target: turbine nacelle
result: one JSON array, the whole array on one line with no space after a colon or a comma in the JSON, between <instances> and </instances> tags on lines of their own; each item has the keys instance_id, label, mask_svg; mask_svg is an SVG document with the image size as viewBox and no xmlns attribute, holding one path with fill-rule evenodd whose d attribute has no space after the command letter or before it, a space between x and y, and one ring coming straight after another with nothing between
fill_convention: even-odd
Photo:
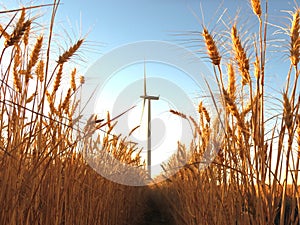
<instances>
[{"instance_id":1,"label":"turbine nacelle","mask_svg":"<svg viewBox=\"0 0 300 225\"><path fill-rule=\"evenodd\" d=\"M147 96L140 96L140 98L151 100L159 100L159 96L151 96L145 95Z\"/></svg>"}]
</instances>

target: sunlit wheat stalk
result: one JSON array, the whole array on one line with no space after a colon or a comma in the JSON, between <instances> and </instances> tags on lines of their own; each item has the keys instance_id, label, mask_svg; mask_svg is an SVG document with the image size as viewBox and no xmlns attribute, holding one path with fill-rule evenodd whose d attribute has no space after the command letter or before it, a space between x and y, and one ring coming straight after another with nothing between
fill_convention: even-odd
<instances>
[{"instance_id":1,"label":"sunlit wheat stalk","mask_svg":"<svg viewBox=\"0 0 300 225\"><path fill-rule=\"evenodd\" d=\"M36 43L30 56L29 62L27 66L27 69L25 79L25 83L28 83L29 79L32 78L31 71L34 66L35 66L38 61L42 46L43 41L43 37L41 35L39 38L38 36Z\"/></svg>"},{"instance_id":2,"label":"sunlit wheat stalk","mask_svg":"<svg viewBox=\"0 0 300 225\"><path fill-rule=\"evenodd\" d=\"M231 34L233 50L238 67L242 77L242 84L245 85L250 83L250 79L249 68L250 68L249 64L249 60L246 54L246 52L243 46L242 45L239 35L238 36L236 25L233 25L232 29L231 30Z\"/></svg>"},{"instance_id":3,"label":"sunlit wheat stalk","mask_svg":"<svg viewBox=\"0 0 300 225\"><path fill-rule=\"evenodd\" d=\"M219 65L221 60L221 56L220 55L217 47L215 42L213 38L206 28L204 26L203 29L202 35L204 39L206 45L207 53L209 56L211 60L214 65Z\"/></svg>"},{"instance_id":4,"label":"sunlit wheat stalk","mask_svg":"<svg viewBox=\"0 0 300 225\"><path fill-rule=\"evenodd\" d=\"M299 62L299 57L300 51L299 53L300 47L300 38L299 40L300 24L299 26L300 19L299 10L297 10L293 15L292 25L290 31L290 57L291 63L295 66L297 66Z\"/></svg>"},{"instance_id":5,"label":"sunlit wheat stalk","mask_svg":"<svg viewBox=\"0 0 300 225\"><path fill-rule=\"evenodd\" d=\"M58 60L57 62L58 64L62 64L66 62L75 54L82 44L84 40L85 39L79 39L76 43L61 55L60 55Z\"/></svg>"},{"instance_id":6,"label":"sunlit wheat stalk","mask_svg":"<svg viewBox=\"0 0 300 225\"><path fill-rule=\"evenodd\" d=\"M236 97L236 79L234 69L232 64L228 64L227 68L228 78L228 86L227 90L231 99L234 101L235 101Z\"/></svg>"},{"instance_id":7,"label":"sunlit wheat stalk","mask_svg":"<svg viewBox=\"0 0 300 225\"><path fill-rule=\"evenodd\" d=\"M262 12L261 8L261 4L260 0L251 0L251 5L254 13L259 17L261 17Z\"/></svg>"}]
</instances>

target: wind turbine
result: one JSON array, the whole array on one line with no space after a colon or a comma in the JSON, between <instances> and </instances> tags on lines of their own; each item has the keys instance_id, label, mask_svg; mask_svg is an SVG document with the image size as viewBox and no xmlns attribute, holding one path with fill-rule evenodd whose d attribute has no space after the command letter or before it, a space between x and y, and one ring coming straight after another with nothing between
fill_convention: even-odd
<instances>
[{"instance_id":1,"label":"wind turbine","mask_svg":"<svg viewBox=\"0 0 300 225\"><path fill-rule=\"evenodd\" d=\"M143 100L142 117L140 118L142 119L144 111L146 100L148 100L148 107L147 126L147 162L148 172L151 179L151 100L159 100L159 96L152 96L147 94L146 75L146 69L145 60L144 62L144 95L140 96Z\"/></svg>"}]
</instances>

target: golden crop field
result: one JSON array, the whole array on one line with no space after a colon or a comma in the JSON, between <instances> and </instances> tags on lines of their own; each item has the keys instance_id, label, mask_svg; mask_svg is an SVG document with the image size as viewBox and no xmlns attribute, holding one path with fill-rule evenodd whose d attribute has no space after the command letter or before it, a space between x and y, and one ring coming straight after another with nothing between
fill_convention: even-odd
<instances>
[{"instance_id":1,"label":"golden crop field","mask_svg":"<svg viewBox=\"0 0 300 225\"><path fill-rule=\"evenodd\" d=\"M214 123L208 107L201 100L198 107L198 119L174 110L169 112L191 122L194 130L194 138L189 147L178 142L178 150L163 167L164 171L159 177L165 180L146 185L134 186L118 184L100 175L86 162L85 154L97 152L100 156L92 162L100 168L111 158L104 158L108 155L137 169L127 171L117 166L104 173L111 177L121 171L124 179L138 178L140 183L146 183L149 178L144 164L141 159L138 145L130 142L128 138L122 135L118 136L113 133L115 122L109 115L103 121L92 116L86 122L82 118L81 111L84 104L80 102L81 89L85 82L85 75L78 74L76 68L70 69L71 61L84 51L86 37L77 39L54 60L52 56L52 44L54 32L56 11L59 6L56 1L49 5L24 6L19 9L0 11L10 17L7 23L0 22L0 63L1 67L0 102L0 224L23 225L82 224L121 225L165 224L180 225L214 225L299 224L300 195L299 191L300 145L300 115L299 108L300 98L298 86L300 49L300 9L296 7L284 28L289 66L286 72L286 88L282 90L278 116L270 118L266 116L267 96L265 89L265 80L268 49L268 14L265 1L251 0L250 4L257 23L256 34L242 33L237 20L230 24L225 36L218 37L217 33L204 24L199 33L204 47L205 57L209 58L218 87L218 94L214 101L221 103L218 125ZM52 8L52 18L42 33L35 17L30 15L31 10L44 7ZM204 153L218 137L221 144L214 160L205 168L200 167ZM224 136L216 136L217 129L224 129ZM168 174L176 167L181 167L176 174ZM270 120L274 121L271 127L267 125ZM68 84L63 87L62 82L68 80ZM97 133L101 129L105 129L106 133ZM253 37L250 42L246 35Z\"/></svg>"}]
</instances>

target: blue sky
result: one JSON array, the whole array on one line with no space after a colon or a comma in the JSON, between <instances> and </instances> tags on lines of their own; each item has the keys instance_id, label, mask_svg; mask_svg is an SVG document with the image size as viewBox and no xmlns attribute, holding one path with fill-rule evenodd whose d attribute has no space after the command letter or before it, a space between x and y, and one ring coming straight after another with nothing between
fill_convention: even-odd
<instances>
[{"instance_id":1,"label":"blue sky","mask_svg":"<svg viewBox=\"0 0 300 225\"><path fill-rule=\"evenodd\" d=\"M218 0L163 0L128 0L124 1L116 0L105 1L101 0L96 2L89 0L85 1L79 0L70 1L64 0L59 10L57 20L62 26L67 27L69 23L66 22L66 18L70 19L75 35L80 33L84 34L89 33L88 40L97 45L92 47L100 54L92 55L89 59L89 64L105 53L119 46L137 41L148 40L158 40L169 41L176 44L182 44L193 51L197 51L202 50L200 57L204 57L202 39L200 36L193 36L188 33L191 31L201 31L201 26L203 22L208 28L216 33L224 32L224 25L219 21L216 26L216 22L222 14L226 24L232 18L233 20L238 12L239 20L238 25L242 27L244 32L256 26L256 18L253 16L249 1L231 0L226 0L222 1ZM287 54L281 52L287 50L287 42L281 42L277 41L271 44L276 44L280 47L276 49L270 46L270 51L267 57L268 62L267 66L272 65L272 71L266 74L266 80L271 82L274 78L279 82L271 83L275 90L282 89L287 70L283 67L285 62L289 62ZM269 23L284 26L290 25L287 17L288 13L280 11L293 10L296 4L293 0L291 1L273 0L269 2ZM279 29L275 27L269 26L269 35ZM183 43L184 39L198 39L192 43ZM283 38L279 35L271 36L271 40ZM201 58L206 62L209 61L205 58ZM253 58L254 53L250 52ZM226 13L222 13L226 8ZM81 24L81 28L77 27ZM278 86L273 86L277 83Z\"/></svg>"},{"instance_id":2,"label":"blue sky","mask_svg":"<svg viewBox=\"0 0 300 225\"><path fill-rule=\"evenodd\" d=\"M74 35L73 39L77 38L81 33L83 36L88 33L88 40L95 43L102 43L92 47L100 54L92 56L94 60L112 49L121 45L136 41L147 40L159 40L170 41L176 43L181 43L182 39L193 36L174 36L174 34L187 34L191 31L201 31L202 17L203 13L204 23L209 29L218 33L224 29L223 24L214 25L222 13L226 8L226 13L223 14L223 18L228 22L228 18L234 18L239 11L240 25L247 29L255 26L255 17L253 17L249 1L245 0L185 0L128 0L124 1L118 0L101 0L97 1L87 0L65 0L61 2L56 21L58 30L62 27ZM281 26L288 25L288 21L285 17L289 14L280 12L282 10L292 10L298 2L295 0L286 1L278 0L269 1L269 22ZM39 1L19 0L1 1L2 7L14 8L20 5L35 4L51 3L51 1ZM50 11L49 8L42 11Z\"/></svg>"},{"instance_id":3,"label":"blue sky","mask_svg":"<svg viewBox=\"0 0 300 225\"><path fill-rule=\"evenodd\" d=\"M88 46L84 52L87 57L87 61L84 67L86 68L104 54L121 45L143 40L159 40L168 41L181 45L184 39L197 38L196 42L192 43L193 47L189 44L183 44L184 47L188 47L193 51L198 51L203 46L200 42L202 37L188 35L190 31L201 31L201 26L203 22L209 29L217 33L224 31L224 25L220 23L216 24L217 21L222 14L226 24L232 18L236 17L237 11L239 16L239 24L245 31L256 26L256 19L252 14L249 1L245 0L168 0L128 0L124 1L118 0L101 0L97 1L87 0L63 0L59 9L56 20L58 33L62 36L59 41L68 38L65 32L60 32L62 28L66 29L73 40L88 33ZM297 3L296 0L285 1L279 0L269 1L269 20L271 24L282 26L290 25L287 19L288 14L280 11L283 10L292 10ZM272 67L276 66L270 75L265 76L280 79L280 85L276 89L283 87L284 76L279 72L284 60L288 62L288 56L278 52L287 50L287 43L276 42L280 48L269 54L267 60L276 60ZM13 8L19 5L51 3L51 1L45 1L14 0L10 1L0 1L2 6ZM269 35L277 29L269 25ZM272 39L277 39L282 36L272 36ZM51 8L47 8L42 11L49 12ZM202 50L201 57L206 57ZM226 13L222 13L226 8ZM174 34L183 34L178 36Z\"/></svg>"},{"instance_id":4,"label":"blue sky","mask_svg":"<svg viewBox=\"0 0 300 225\"><path fill-rule=\"evenodd\" d=\"M64 0L59 8L56 20L57 43L63 46L70 42L63 28L69 33L73 41L88 33L87 42L82 51L86 57L86 62L80 64L80 72L85 73L100 58L112 51L131 43L148 40L165 41L181 46L196 54L206 65L206 69L211 71L212 67L204 53L201 35L191 35L191 31L201 31L203 23L211 30L219 35L238 13L239 19L238 26L241 26L243 31L247 32L256 29L257 21L252 12L249 1L243 0L150 0ZM273 105L272 96L279 97L279 92L283 90L289 62L287 53L288 41L282 42L278 40L289 36L273 35L270 40L276 40L270 44L270 51L267 56L266 85L271 109ZM133 62L126 67L116 68L109 80L116 83L108 83L103 93L103 100L108 98L112 101L103 104L102 112L111 109L110 103L131 83L139 80L142 88L135 90L139 107L142 103L138 96L142 94L143 58L138 61ZM178 85L178 89L183 90L196 104L203 93L199 90L197 85L185 78L186 74L178 68L171 68L165 65L160 66L156 63L146 62L147 77L168 79ZM288 13L280 11L293 10L297 3L293 1L269 0L269 35L281 29L271 25L273 24L284 27L289 26ZM168 109L172 102L164 101L160 106L160 111L154 105L158 103L153 103L153 110L158 112L153 116L158 120L163 118L167 121L173 121L173 118L162 116ZM13 0L1 3L8 8L15 8L20 5L20 1ZM154 84L149 83L148 91L157 95ZM181 105L173 102L173 106L179 111L184 111ZM52 3L45 0L37 1L30 2L33 4ZM92 90L92 84L96 81L87 79L87 85ZM198 39L193 42L183 42L187 39ZM50 8L42 9L44 13L50 12ZM30 1L22 0L21 4L26 5ZM219 19L221 15L224 20L224 25ZM140 116L134 116L136 123ZM43 23L47 23L47 18L43 18ZM275 49L274 44L280 46ZM158 122L157 128L161 127ZM254 53L250 52L252 58ZM147 54L145 57L147 62ZM128 75L135 74L135 76Z\"/></svg>"},{"instance_id":5,"label":"blue sky","mask_svg":"<svg viewBox=\"0 0 300 225\"><path fill-rule=\"evenodd\" d=\"M226 0L222 1L218 0L162 0L129 0L123 1L117 0L105 1L101 0L96 2L89 0L84 1L80 0L64 0L58 13L58 20L65 20L68 16L71 20L73 25L80 20L79 17L81 14L82 29L83 33L92 27L89 39L105 43L107 46L112 47L132 41L136 41L148 39L168 40L175 41L171 35L177 32L184 33L190 31L200 31L202 20L202 13L203 11L204 21L211 29L215 28L214 24L221 14L224 9L228 9L224 17L235 17L236 12L240 11L240 18L245 22L245 19L252 19L246 21L250 26L253 22L252 12L248 0ZM295 4L291 1L272 0L269 4L270 21L279 20L281 16L287 16L284 14L279 14L279 10L291 10ZM200 4L203 8L201 13Z\"/></svg>"}]
</instances>

